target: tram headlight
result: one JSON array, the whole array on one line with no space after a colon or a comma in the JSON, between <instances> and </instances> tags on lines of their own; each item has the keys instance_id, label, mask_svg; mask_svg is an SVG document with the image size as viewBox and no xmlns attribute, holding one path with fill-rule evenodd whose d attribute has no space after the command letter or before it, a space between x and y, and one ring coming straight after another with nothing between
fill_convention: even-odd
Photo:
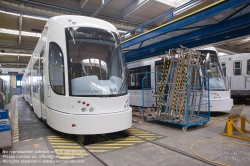
<instances>
[{"instance_id":1,"label":"tram headlight","mask_svg":"<svg viewBox=\"0 0 250 166\"><path fill-rule=\"evenodd\" d=\"M95 108L91 107L89 109L90 112L94 111L94 109Z\"/></svg>"},{"instance_id":2,"label":"tram headlight","mask_svg":"<svg viewBox=\"0 0 250 166\"><path fill-rule=\"evenodd\" d=\"M83 112L87 111L86 110L86 108L84 107L80 110Z\"/></svg>"}]
</instances>

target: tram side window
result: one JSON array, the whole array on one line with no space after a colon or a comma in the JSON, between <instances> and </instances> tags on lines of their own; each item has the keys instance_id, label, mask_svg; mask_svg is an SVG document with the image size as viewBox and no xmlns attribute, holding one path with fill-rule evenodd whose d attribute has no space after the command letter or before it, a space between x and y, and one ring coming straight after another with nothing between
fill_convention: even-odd
<instances>
[{"instance_id":1,"label":"tram side window","mask_svg":"<svg viewBox=\"0 0 250 166\"><path fill-rule=\"evenodd\" d=\"M129 72L129 85L128 89L142 89L142 81L145 76L146 76L146 72L150 72L150 66L143 66L145 67L141 67L130 69ZM151 86L151 82L150 75L148 74L144 81L144 88L150 88Z\"/></svg>"},{"instance_id":2,"label":"tram side window","mask_svg":"<svg viewBox=\"0 0 250 166\"><path fill-rule=\"evenodd\" d=\"M33 92L38 93L38 88L39 88L37 83L38 77L38 72L39 60L37 59L33 67L33 81L32 79L33 83Z\"/></svg>"},{"instance_id":3,"label":"tram side window","mask_svg":"<svg viewBox=\"0 0 250 166\"><path fill-rule=\"evenodd\" d=\"M247 75L250 75L250 59L248 60L247 61Z\"/></svg>"},{"instance_id":4,"label":"tram side window","mask_svg":"<svg viewBox=\"0 0 250 166\"><path fill-rule=\"evenodd\" d=\"M234 75L241 75L242 71L242 66L241 68L242 64L241 66L241 61L235 61L234 64Z\"/></svg>"},{"instance_id":5,"label":"tram side window","mask_svg":"<svg viewBox=\"0 0 250 166\"><path fill-rule=\"evenodd\" d=\"M59 46L55 43L51 42L49 48L49 77L51 86L53 90L56 94L63 95L65 94L64 75L64 67L63 54Z\"/></svg>"},{"instance_id":6,"label":"tram side window","mask_svg":"<svg viewBox=\"0 0 250 166\"><path fill-rule=\"evenodd\" d=\"M34 93L38 93L37 88L38 90L36 82L33 82L33 91Z\"/></svg>"},{"instance_id":7,"label":"tram side window","mask_svg":"<svg viewBox=\"0 0 250 166\"><path fill-rule=\"evenodd\" d=\"M223 71L225 77L226 75L226 65L224 61L221 65L222 65L222 69Z\"/></svg>"},{"instance_id":8,"label":"tram side window","mask_svg":"<svg viewBox=\"0 0 250 166\"><path fill-rule=\"evenodd\" d=\"M43 76L43 62L44 50L42 50L42 52L40 54L39 64L40 70L39 68L40 74L39 72L40 79L39 83L40 89L40 98L41 102L44 102L44 91Z\"/></svg>"},{"instance_id":9,"label":"tram side window","mask_svg":"<svg viewBox=\"0 0 250 166\"><path fill-rule=\"evenodd\" d=\"M158 84L161 80L161 75L163 74L161 74L163 66L164 65L156 65L156 81Z\"/></svg>"},{"instance_id":10,"label":"tram side window","mask_svg":"<svg viewBox=\"0 0 250 166\"><path fill-rule=\"evenodd\" d=\"M30 74L31 76L30 71L27 75L27 95L30 95L31 97L31 78Z\"/></svg>"}]
</instances>

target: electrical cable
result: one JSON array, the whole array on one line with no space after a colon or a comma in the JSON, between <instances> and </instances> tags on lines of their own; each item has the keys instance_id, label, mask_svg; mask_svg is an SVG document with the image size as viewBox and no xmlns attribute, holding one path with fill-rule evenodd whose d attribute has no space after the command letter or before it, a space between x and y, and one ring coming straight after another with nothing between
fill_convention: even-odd
<instances>
[{"instance_id":1,"label":"electrical cable","mask_svg":"<svg viewBox=\"0 0 250 166\"><path fill-rule=\"evenodd\" d=\"M193 154L202 159L213 163L218 164L222 166L229 166L228 164L220 163L206 158L201 156L202 155L198 155L193 149L194 146L202 143L211 142L221 142L225 143L238 144L250 146L250 144L245 143L237 142L222 140L206 140L204 141L200 141L195 143L191 146L191 150Z\"/></svg>"}]
</instances>

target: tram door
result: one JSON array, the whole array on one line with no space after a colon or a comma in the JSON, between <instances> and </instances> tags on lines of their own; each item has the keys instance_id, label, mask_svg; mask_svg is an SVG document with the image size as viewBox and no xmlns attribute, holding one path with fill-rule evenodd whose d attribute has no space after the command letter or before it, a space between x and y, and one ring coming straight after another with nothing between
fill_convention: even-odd
<instances>
[{"instance_id":1,"label":"tram door","mask_svg":"<svg viewBox=\"0 0 250 166\"><path fill-rule=\"evenodd\" d=\"M159 60L161 61L156 61L155 64L155 92L157 92L158 94L160 86L159 85L161 81L161 78L163 66L163 60ZM156 104L158 102L156 97ZM156 105L157 107L157 104Z\"/></svg>"},{"instance_id":2,"label":"tram door","mask_svg":"<svg viewBox=\"0 0 250 166\"><path fill-rule=\"evenodd\" d=\"M231 59L233 60L232 64L233 63L232 73L231 82L231 89L234 90L241 90L245 89L245 75L244 77L245 72L242 67L243 67L242 63L242 59L241 57L236 59Z\"/></svg>"},{"instance_id":3,"label":"tram door","mask_svg":"<svg viewBox=\"0 0 250 166\"><path fill-rule=\"evenodd\" d=\"M155 74L156 72L155 77L155 87L157 92L160 90L158 88L160 87L156 85L159 84L161 80L161 74L158 74L162 72L163 64L163 63L158 62L157 64L156 62L155 69Z\"/></svg>"},{"instance_id":4,"label":"tram door","mask_svg":"<svg viewBox=\"0 0 250 166\"><path fill-rule=\"evenodd\" d=\"M246 74L245 78L246 84L245 82L246 88L246 90L249 90L250 88L250 59L247 59L247 62L245 62L246 64ZM247 55L246 58L248 58Z\"/></svg>"},{"instance_id":5,"label":"tram door","mask_svg":"<svg viewBox=\"0 0 250 166\"><path fill-rule=\"evenodd\" d=\"M44 119L46 119L46 112L44 102L44 81L43 76L44 60L44 50L42 50L41 54L40 52L39 65L39 79L40 77L39 84L39 92L40 106L39 106L41 109L41 117Z\"/></svg>"}]
</instances>

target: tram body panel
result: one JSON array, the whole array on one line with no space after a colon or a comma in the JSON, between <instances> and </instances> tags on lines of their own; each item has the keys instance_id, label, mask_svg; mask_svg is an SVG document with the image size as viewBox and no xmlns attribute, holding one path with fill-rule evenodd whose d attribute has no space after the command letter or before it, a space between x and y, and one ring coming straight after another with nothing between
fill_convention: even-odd
<instances>
[{"instance_id":1,"label":"tram body panel","mask_svg":"<svg viewBox=\"0 0 250 166\"><path fill-rule=\"evenodd\" d=\"M130 98L130 105L132 106L141 107L142 105L142 90L129 90ZM149 101L144 103L144 107L154 107L156 106L156 102L151 102L154 101L155 101L155 97L153 95L155 91L156 90L144 90L144 101Z\"/></svg>"},{"instance_id":2,"label":"tram body panel","mask_svg":"<svg viewBox=\"0 0 250 166\"><path fill-rule=\"evenodd\" d=\"M48 29L47 50L45 57L47 58L46 61L49 65L45 69L45 76L46 78L44 88L45 104L47 107L51 109L51 111L57 111L65 113L70 113L68 105L67 88L66 88L68 85L66 79L67 81L67 54L65 40L65 34L64 30L65 24L61 23L62 17L60 20L60 16L48 20ZM56 46L55 52L59 50L61 55L61 60L57 57L54 59L55 63L59 61L63 62L63 66L62 68L58 68L58 66L54 66L53 62L49 63L49 59L52 50L51 49L52 43L55 48ZM55 71L50 73L50 68L48 67L54 67ZM53 89L52 85L50 85L54 82L56 84ZM53 79L52 77L53 74Z\"/></svg>"},{"instance_id":3,"label":"tram body panel","mask_svg":"<svg viewBox=\"0 0 250 166\"><path fill-rule=\"evenodd\" d=\"M115 113L125 111L129 109L129 95L123 95L125 96L113 97L111 101L110 98L104 98L106 97L101 98L89 97L79 97L69 98L69 109L71 114L85 114L83 115L92 114L98 114Z\"/></svg>"},{"instance_id":4,"label":"tram body panel","mask_svg":"<svg viewBox=\"0 0 250 166\"><path fill-rule=\"evenodd\" d=\"M79 133L87 134L91 134L108 133L115 132L127 129L127 128L131 127L132 118L131 113L132 115L132 110L130 106L127 110L109 114L99 114L98 116L94 115L74 115L74 124L76 125L74 128L74 134L81 134ZM121 120L124 119L126 120Z\"/></svg>"},{"instance_id":5,"label":"tram body panel","mask_svg":"<svg viewBox=\"0 0 250 166\"><path fill-rule=\"evenodd\" d=\"M129 106L129 97L127 89L126 76L126 68L117 30L112 24L102 20L81 16L56 16L48 20L42 35L36 47L29 66L26 70L24 75L23 80L28 88L24 95L25 99L30 103L33 102L34 111L38 117L46 121L48 125L57 130L65 133L74 134L97 134L120 131L131 127L132 123L132 110ZM86 110L81 109L85 106ZM30 96L28 92L32 92ZM32 87L34 82L34 89ZM83 101L86 102L84 106Z\"/></svg>"},{"instance_id":6,"label":"tram body panel","mask_svg":"<svg viewBox=\"0 0 250 166\"><path fill-rule=\"evenodd\" d=\"M46 107L47 114L46 121L49 126L56 130L61 132L70 134L74 134L74 126L71 125L74 124L73 119L73 115L71 114L66 113L54 110L50 108Z\"/></svg>"},{"instance_id":7,"label":"tram body panel","mask_svg":"<svg viewBox=\"0 0 250 166\"><path fill-rule=\"evenodd\" d=\"M36 47L33 54L31 64L32 62L32 67L31 65L32 71L32 87L33 85L32 92L32 102L34 110L34 111L39 118L43 117L42 116L42 111L43 109L42 104L44 104L44 90L43 92L44 86L43 80L44 76L43 74L44 72L44 65L45 67L44 60L45 54L47 50L46 48L47 38L47 29L45 29L42 33L40 40L39 38L39 43ZM42 98L40 97L43 96Z\"/></svg>"},{"instance_id":8,"label":"tram body panel","mask_svg":"<svg viewBox=\"0 0 250 166\"><path fill-rule=\"evenodd\" d=\"M249 98L250 96L250 54L248 53L240 53L242 54L228 55L222 56L221 55L220 60L224 73L228 78L228 82L231 88L231 96L234 100L235 104L239 104L246 103L247 98Z\"/></svg>"}]
</instances>

